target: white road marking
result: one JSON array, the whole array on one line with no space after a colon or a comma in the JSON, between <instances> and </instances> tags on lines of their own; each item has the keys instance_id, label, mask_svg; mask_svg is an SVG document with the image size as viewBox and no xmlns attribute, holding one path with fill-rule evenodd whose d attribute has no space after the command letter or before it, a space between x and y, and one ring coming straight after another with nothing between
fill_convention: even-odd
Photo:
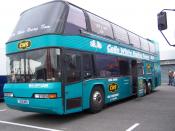
<instances>
[{"instance_id":1,"label":"white road marking","mask_svg":"<svg viewBox=\"0 0 175 131\"><path fill-rule=\"evenodd\" d=\"M128 128L126 131L131 131L136 128L136 127L140 125L140 123L135 123L135 124Z\"/></svg>"},{"instance_id":2,"label":"white road marking","mask_svg":"<svg viewBox=\"0 0 175 131\"><path fill-rule=\"evenodd\" d=\"M35 126L23 124L10 122L6 121L0 121L0 123L11 125L19 126L24 127L36 129L40 130L51 131L62 131L64 130L59 130L55 129L47 128Z\"/></svg>"},{"instance_id":3,"label":"white road marking","mask_svg":"<svg viewBox=\"0 0 175 131\"><path fill-rule=\"evenodd\" d=\"M0 110L0 112L8 111L6 110L8 109L4 109Z\"/></svg>"}]
</instances>

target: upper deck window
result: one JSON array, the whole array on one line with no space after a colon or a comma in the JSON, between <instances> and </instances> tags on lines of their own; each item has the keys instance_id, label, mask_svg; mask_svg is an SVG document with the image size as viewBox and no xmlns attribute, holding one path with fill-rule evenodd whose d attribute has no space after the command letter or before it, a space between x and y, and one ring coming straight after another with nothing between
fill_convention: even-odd
<instances>
[{"instance_id":1,"label":"upper deck window","mask_svg":"<svg viewBox=\"0 0 175 131\"><path fill-rule=\"evenodd\" d=\"M97 16L90 13L88 13L88 14L90 21L91 28L92 32L96 33L97 34L112 38L113 38L113 34L111 26L109 22Z\"/></svg>"},{"instance_id":2,"label":"upper deck window","mask_svg":"<svg viewBox=\"0 0 175 131\"><path fill-rule=\"evenodd\" d=\"M149 41L150 51L152 53L156 53L156 47L154 43L150 42Z\"/></svg>"},{"instance_id":3,"label":"upper deck window","mask_svg":"<svg viewBox=\"0 0 175 131\"><path fill-rule=\"evenodd\" d=\"M113 30L115 39L118 41L122 42L126 44L129 44L129 40L127 30L119 26L115 25L113 25Z\"/></svg>"},{"instance_id":4,"label":"upper deck window","mask_svg":"<svg viewBox=\"0 0 175 131\"><path fill-rule=\"evenodd\" d=\"M130 43L130 45L131 43L134 47L139 48L141 47L140 43L139 36L131 32L128 32Z\"/></svg>"},{"instance_id":5,"label":"upper deck window","mask_svg":"<svg viewBox=\"0 0 175 131\"><path fill-rule=\"evenodd\" d=\"M82 10L78 8L71 5L70 6L68 16L65 28L64 33L78 34L80 33L80 29L86 29L86 23L84 14Z\"/></svg>"},{"instance_id":6,"label":"upper deck window","mask_svg":"<svg viewBox=\"0 0 175 131\"><path fill-rule=\"evenodd\" d=\"M150 52L149 51L149 47L150 49L148 41L146 39L140 38L141 44L142 51L143 50Z\"/></svg>"},{"instance_id":7,"label":"upper deck window","mask_svg":"<svg viewBox=\"0 0 175 131\"><path fill-rule=\"evenodd\" d=\"M65 4L62 2L55 2L57 1L48 3L32 8L28 10L23 13L22 14L15 28L9 41L12 41L26 38L40 35L44 34L53 33L60 33L62 30L63 21L65 12L64 10L65 8Z\"/></svg>"}]
</instances>

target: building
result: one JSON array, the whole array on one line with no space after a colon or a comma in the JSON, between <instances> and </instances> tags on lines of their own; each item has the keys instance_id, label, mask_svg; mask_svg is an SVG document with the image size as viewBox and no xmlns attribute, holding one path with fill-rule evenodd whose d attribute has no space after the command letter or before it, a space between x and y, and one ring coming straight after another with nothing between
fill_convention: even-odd
<instances>
[{"instance_id":1,"label":"building","mask_svg":"<svg viewBox=\"0 0 175 131\"><path fill-rule=\"evenodd\" d=\"M175 71L175 50L169 50L167 51L162 51L160 54L160 58L161 72L161 83L163 84L167 84L168 82L168 72L171 71Z\"/></svg>"}]
</instances>

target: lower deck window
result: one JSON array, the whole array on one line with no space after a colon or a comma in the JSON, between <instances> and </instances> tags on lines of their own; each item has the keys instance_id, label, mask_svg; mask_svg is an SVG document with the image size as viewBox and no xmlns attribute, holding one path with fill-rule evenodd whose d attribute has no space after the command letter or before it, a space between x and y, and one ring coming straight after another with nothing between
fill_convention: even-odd
<instances>
[{"instance_id":1,"label":"lower deck window","mask_svg":"<svg viewBox=\"0 0 175 131\"><path fill-rule=\"evenodd\" d=\"M65 66L66 82L68 83L75 82L81 80L81 59L80 55L79 55L72 53L68 53L66 54L65 55Z\"/></svg>"},{"instance_id":2,"label":"lower deck window","mask_svg":"<svg viewBox=\"0 0 175 131\"><path fill-rule=\"evenodd\" d=\"M130 63L128 59L123 58L119 58L115 56L105 55L96 55L95 63L96 67L97 76L102 77L114 77L125 76L130 75L130 65L129 65Z\"/></svg>"}]
</instances>

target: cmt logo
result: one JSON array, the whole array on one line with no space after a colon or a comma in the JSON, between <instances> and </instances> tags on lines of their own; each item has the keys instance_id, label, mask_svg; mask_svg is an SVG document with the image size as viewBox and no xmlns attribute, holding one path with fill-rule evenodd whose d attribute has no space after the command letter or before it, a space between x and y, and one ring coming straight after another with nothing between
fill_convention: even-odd
<instances>
[{"instance_id":1,"label":"cmt logo","mask_svg":"<svg viewBox=\"0 0 175 131\"><path fill-rule=\"evenodd\" d=\"M90 42L90 46L94 48L101 49L102 48L102 44L98 41L93 40L91 41Z\"/></svg>"},{"instance_id":2,"label":"cmt logo","mask_svg":"<svg viewBox=\"0 0 175 131\"><path fill-rule=\"evenodd\" d=\"M118 84L114 83L110 83L112 84L109 84L108 90L110 91L108 92L115 93L118 89L119 88Z\"/></svg>"},{"instance_id":3,"label":"cmt logo","mask_svg":"<svg viewBox=\"0 0 175 131\"><path fill-rule=\"evenodd\" d=\"M21 49L25 50L26 49L30 47L31 45L31 41L27 40L25 40L18 43L18 48Z\"/></svg>"}]
</instances>

